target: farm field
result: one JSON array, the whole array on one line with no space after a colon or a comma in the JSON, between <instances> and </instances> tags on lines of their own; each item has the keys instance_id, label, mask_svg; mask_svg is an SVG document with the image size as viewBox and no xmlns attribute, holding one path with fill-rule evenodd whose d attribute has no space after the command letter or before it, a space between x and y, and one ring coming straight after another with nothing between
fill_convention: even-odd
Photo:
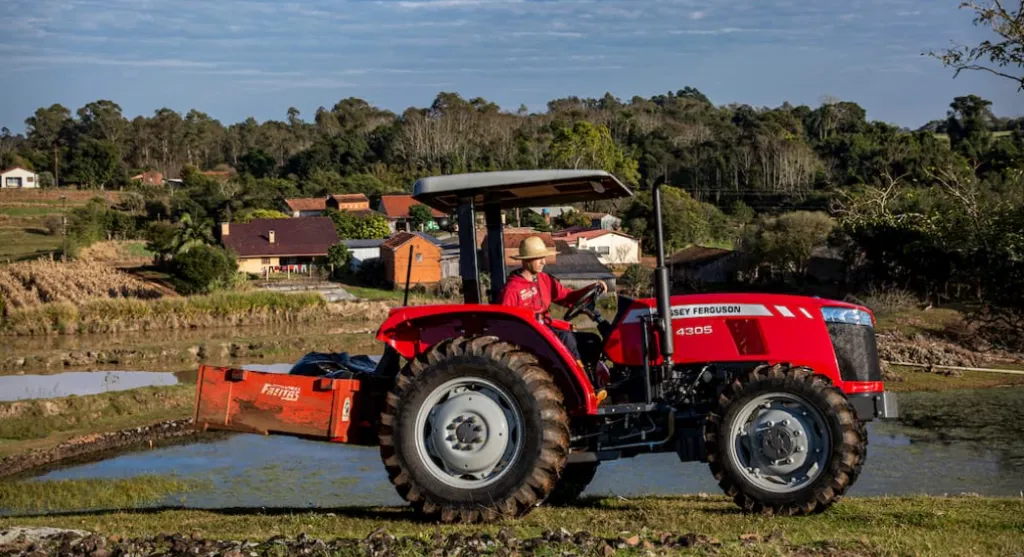
<instances>
[{"instance_id":1,"label":"farm field","mask_svg":"<svg viewBox=\"0 0 1024 557\"><path fill-rule=\"evenodd\" d=\"M60 233L50 234L46 226L46 219L50 216L60 216L65 207L68 211L84 204L97 195L113 202L120 198L119 192L110 192L79 190L58 190L54 189L30 190L0 189L0 263L14 262L45 256L58 250L63 243ZM66 201L60 199L61 194L67 196Z\"/></svg>"}]
</instances>

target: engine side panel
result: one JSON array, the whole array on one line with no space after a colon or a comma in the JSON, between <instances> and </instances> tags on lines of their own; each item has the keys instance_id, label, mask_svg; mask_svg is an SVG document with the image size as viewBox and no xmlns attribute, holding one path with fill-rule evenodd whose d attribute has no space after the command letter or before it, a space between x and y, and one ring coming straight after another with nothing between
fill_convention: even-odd
<instances>
[{"instance_id":1,"label":"engine side panel","mask_svg":"<svg viewBox=\"0 0 1024 557\"><path fill-rule=\"evenodd\" d=\"M550 373L565 397L567 411L574 415L595 415L598 407L594 390L585 372L576 362L560 340L546 327L535 321L530 310L483 304L473 305L420 306L394 309L379 329L377 339L389 345L408 360L426 352L434 345L449 338L479 334L492 335L521 347L535 356L542 367Z\"/></svg>"},{"instance_id":2,"label":"engine side panel","mask_svg":"<svg viewBox=\"0 0 1024 557\"><path fill-rule=\"evenodd\" d=\"M782 362L810 367L827 377L846 393L882 391L880 376L870 372L851 373L849 369L841 370L830 332L821 310L823 306L864 309L847 303L801 296L737 293L716 293L674 296L670 300L672 307L673 362L677 364L699 364L707 362ZM639 366L643 364L643 346L642 317L657 312L654 299L637 299L618 317L613 332L606 342L606 354L618 365ZM853 325L859 329L871 330L870 336L844 334L845 347L855 347L843 354L864 353L855 357L859 366L877 366L877 353L874 349L873 328ZM660 354L653 354L650 361L655 365L664 362ZM657 351L657 333L653 332L650 346ZM874 358L874 365L864 361Z\"/></svg>"}]
</instances>

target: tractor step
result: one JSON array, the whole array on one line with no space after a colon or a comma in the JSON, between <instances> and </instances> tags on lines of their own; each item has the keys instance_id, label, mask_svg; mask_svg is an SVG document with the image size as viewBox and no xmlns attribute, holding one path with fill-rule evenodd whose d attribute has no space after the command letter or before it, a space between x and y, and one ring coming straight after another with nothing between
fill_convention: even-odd
<instances>
[{"instance_id":1,"label":"tractor step","mask_svg":"<svg viewBox=\"0 0 1024 557\"><path fill-rule=\"evenodd\" d=\"M603 406L598 407L597 411L597 415L618 415L632 413L641 413L653 411L658 406L653 403L649 404L645 403L625 403L627 404L622 404Z\"/></svg>"}]
</instances>

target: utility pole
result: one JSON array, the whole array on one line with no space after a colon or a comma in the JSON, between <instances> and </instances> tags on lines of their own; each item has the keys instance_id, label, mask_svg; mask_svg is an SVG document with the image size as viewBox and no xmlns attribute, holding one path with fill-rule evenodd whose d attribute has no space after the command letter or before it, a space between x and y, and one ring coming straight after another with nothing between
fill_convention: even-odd
<instances>
[{"instance_id":1,"label":"utility pole","mask_svg":"<svg viewBox=\"0 0 1024 557\"><path fill-rule=\"evenodd\" d=\"M63 242L62 261L67 262L67 228L66 205L66 195L61 194L60 198L62 201L62 226Z\"/></svg>"}]
</instances>

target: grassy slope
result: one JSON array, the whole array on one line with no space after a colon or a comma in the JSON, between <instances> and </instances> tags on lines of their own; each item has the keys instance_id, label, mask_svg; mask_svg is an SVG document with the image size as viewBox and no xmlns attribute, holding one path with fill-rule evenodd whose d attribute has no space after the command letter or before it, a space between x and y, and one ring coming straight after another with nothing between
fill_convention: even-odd
<instances>
[{"instance_id":1,"label":"grassy slope","mask_svg":"<svg viewBox=\"0 0 1024 557\"><path fill-rule=\"evenodd\" d=\"M847 498L827 513L810 517L774 518L743 514L726 498L690 496L629 500L586 500L582 506L564 508L540 507L520 520L484 526L439 526L417 522L405 508L323 510L312 512L300 509L275 510L243 509L219 511L179 510L83 513L63 516L0 519L0 529L12 525L71 527L126 537L153 535L165 532L192 532L223 539L264 540L274 536L306 534L321 538L351 537L362 538L381 526L396 535L429 537L436 532L493 533L506 526L522 537L536 536L547 530L587 531L594 535L613 538L624 532L642 533L643 537L656 539L660 532L704 534L718 539L724 545L711 552L721 555L831 554L836 555L1011 555L1024 551L1024 501L1016 499L956 498ZM765 539L778 530L785 541L751 545L741 544L740 535L758 534ZM845 549L847 553L830 553L829 548Z\"/></svg>"},{"instance_id":2,"label":"grassy slope","mask_svg":"<svg viewBox=\"0 0 1024 557\"><path fill-rule=\"evenodd\" d=\"M0 403L0 457L25 451L52 447L72 437L136 427L167 420L188 417L191 413L195 395L194 385L179 385L171 387L151 387L79 397L75 396L55 399L8 402Z\"/></svg>"},{"instance_id":3,"label":"grassy slope","mask_svg":"<svg viewBox=\"0 0 1024 557\"><path fill-rule=\"evenodd\" d=\"M186 493L201 486L200 482L180 480L176 478L152 475L145 475L126 479L56 480L58 481L8 483L0 484L0 508L23 513L39 513L71 508L106 508L127 509L157 502L169 494Z\"/></svg>"}]
</instances>

